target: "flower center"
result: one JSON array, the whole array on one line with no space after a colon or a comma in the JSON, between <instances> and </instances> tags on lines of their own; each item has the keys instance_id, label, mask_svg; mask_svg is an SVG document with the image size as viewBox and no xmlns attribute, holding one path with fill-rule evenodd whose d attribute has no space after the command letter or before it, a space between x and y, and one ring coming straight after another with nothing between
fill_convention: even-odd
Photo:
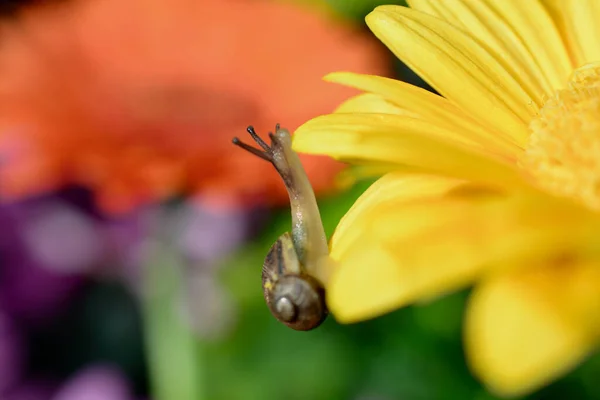
<instances>
[{"instance_id":1,"label":"flower center","mask_svg":"<svg viewBox=\"0 0 600 400\"><path fill-rule=\"evenodd\" d=\"M574 71L567 89L557 91L554 95L546 101L538 116L530 124L531 136L520 165L536 179L541 187L557 195L575 198L594 210L600 210L600 63L587 65Z\"/></svg>"}]
</instances>

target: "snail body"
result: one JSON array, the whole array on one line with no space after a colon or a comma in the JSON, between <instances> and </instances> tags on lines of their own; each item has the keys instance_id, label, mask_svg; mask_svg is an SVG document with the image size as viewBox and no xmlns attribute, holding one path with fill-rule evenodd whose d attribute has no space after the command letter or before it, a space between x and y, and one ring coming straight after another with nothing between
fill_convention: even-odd
<instances>
[{"instance_id":1,"label":"snail body","mask_svg":"<svg viewBox=\"0 0 600 400\"><path fill-rule=\"evenodd\" d=\"M327 313L323 283L316 277L320 264L328 255L328 247L313 189L298 156L291 148L291 136L287 130L281 128L277 125L275 134L270 133L271 145L266 144L257 134L251 126L247 129L254 140L263 149L258 149L241 142L238 138L234 138L233 143L272 164L282 178L289 195L292 214L292 231L282 234L270 249L265 259L262 270L262 280L263 294L268 307L274 317L292 329L304 331L316 328L326 319Z\"/></svg>"}]
</instances>

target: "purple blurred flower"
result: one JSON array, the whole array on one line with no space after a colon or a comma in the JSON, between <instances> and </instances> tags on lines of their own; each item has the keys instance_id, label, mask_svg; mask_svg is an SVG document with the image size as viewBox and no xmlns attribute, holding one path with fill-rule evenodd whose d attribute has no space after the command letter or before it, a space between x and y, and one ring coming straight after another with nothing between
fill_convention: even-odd
<instances>
[{"instance_id":1,"label":"purple blurred flower","mask_svg":"<svg viewBox=\"0 0 600 400\"><path fill-rule=\"evenodd\" d=\"M47 238L42 238L35 222L37 216L41 216L40 221L44 221L44 202L40 200L0 207L0 221L3 227L0 237L0 301L4 310L12 316L23 321L38 323L50 318L63 307L80 284L81 277L73 272L66 273L59 268L53 267L53 263L60 263L60 253L70 253L68 244L60 244L59 238L65 238L61 233L46 226L46 236L52 244L42 243ZM70 269L75 269L74 259L66 255L64 259Z\"/></svg>"},{"instance_id":2,"label":"purple blurred flower","mask_svg":"<svg viewBox=\"0 0 600 400\"><path fill-rule=\"evenodd\" d=\"M127 400L134 399L127 380L118 369L102 365L96 365L87 368L80 371L63 386L52 398L52 400Z\"/></svg>"},{"instance_id":3,"label":"purple blurred flower","mask_svg":"<svg viewBox=\"0 0 600 400\"><path fill-rule=\"evenodd\" d=\"M0 311L0 400L47 400L55 398L59 400L130 400L131 396L126 380L117 371L106 367L94 367L80 372L56 393L56 397L51 397L58 386L28 379L29 371L25 371L25 331L37 331L54 322L61 312L69 306L72 299L88 278L111 265L136 263L132 255L137 244L141 243L147 233L136 214L121 220L105 221L85 204L66 196L56 195L32 199L18 203L0 205L0 223L4 227L0 232L0 304L4 307ZM23 330L17 328L15 323L21 323Z\"/></svg>"},{"instance_id":4,"label":"purple blurred flower","mask_svg":"<svg viewBox=\"0 0 600 400\"><path fill-rule=\"evenodd\" d=\"M2 313L0 313L0 398L3 398L2 394L14 385L21 376L24 365L23 364L25 350L23 341L19 329L15 325L12 320Z\"/></svg>"},{"instance_id":5,"label":"purple blurred flower","mask_svg":"<svg viewBox=\"0 0 600 400\"><path fill-rule=\"evenodd\" d=\"M34 324L42 323L50 319L67 304L73 293L80 285L80 277L71 275L65 275L58 272L43 268L31 260L23 253L14 253L9 256L3 255L4 264L0 273L0 300L6 309L14 318Z\"/></svg>"},{"instance_id":6,"label":"purple blurred flower","mask_svg":"<svg viewBox=\"0 0 600 400\"><path fill-rule=\"evenodd\" d=\"M3 204L0 208L0 223L4 227L0 233L0 302L11 315L29 323L40 323L52 318L66 306L87 275L115 275L119 277L138 274L131 273L139 263L139 248L148 233L141 211L122 218L106 221L94 215L94 210L58 196L41 198L14 204Z\"/></svg>"},{"instance_id":7,"label":"purple blurred flower","mask_svg":"<svg viewBox=\"0 0 600 400\"><path fill-rule=\"evenodd\" d=\"M28 208L20 220L19 232L27 253L33 260L46 268L67 273L86 273L100 261L105 251L105 242L102 238L99 223L90 216L65 202L58 199L49 199Z\"/></svg>"},{"instance_id":8,"label":"purple blurred flower","mask_svg":"<svg viewBox=\"0 0 600 400\"><path fill-rule=\"evenodd\" d=\"M119 371L107 366L93 366L77 372L73 377L61 386L30 380L25 367L25 344L19 328L36 331L55 320L69 305L74 296L90 277L105 275L124 280L135 290L143 280L141 275L146 246L153 244L152 230L156 227L156 217L162 215L157 208L149 208L111 219L97 215L94 209L71 198L56 195L30 200L21 203L0 205L0 278L0 373L0 400L129 400L133 398L127 380ZM190 328L200 335L212 338L224 335L234 326L236 314L235 306L229 294L219 283L216 275L221 260L234 251L255 232L265 216L264 212L251 212L233 209L214 209L191 202L183 202L175 211L167 214L166 226L160 226L188 262L181 271L184 283L181 294L183 316Z\"/></svg>"},{"instance_id":9,"label":"purple blurred flower","mask_svg":"<svg viewBox=\"0 0 600 400\"><path fill-rule=\"evenodd\" d=\"M15 388L2 397L2 400L50 400L55 389L53 385L47 382L29 381L23 383L18 387Z\"/></svg>"},{"instance_id":10,"label":"purple blurred flower","mask_svg":"<svg viewBox=\"0 0 600 400\"><path fill-rule=\"evenodd\" d=\"M120 268L132 269L137 270L143 261L142 257L143 253L143 248L151 229L151 221L155 211L150 208L138 210L135 212L105 221L102 225L103 234L106 241L106 252L105 256L107 261L116 265Z\"/></svg>"},{"instance_id":11,"label":"purple blurred flower","mask_svg":"<svg viewBox=\"0 0 600 400\"><path fill-rule=\"evenodd\" d=\"M197 203L189 202L180 208L175 216L176 232L180 248L185 256L193 262L200 262L207 266L222 258L239 247L242 242L249 236L252 226L248 210L236 209L217 209L205 207Z\"/></svg>"}]
</instances>

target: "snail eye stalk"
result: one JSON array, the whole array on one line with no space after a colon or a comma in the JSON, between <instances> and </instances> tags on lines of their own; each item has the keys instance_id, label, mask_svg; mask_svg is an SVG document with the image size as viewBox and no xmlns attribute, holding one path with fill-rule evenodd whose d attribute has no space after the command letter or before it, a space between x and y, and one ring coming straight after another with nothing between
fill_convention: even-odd
<instances>
[{"instance_id":1,"label":"snail eye stalk","mask_svg":"<svg viewBox=\"0 0 600 400\"><path fill-rule=\"evenodd\" d=\"M255 142L257 143L262 150L254 147L242 141L237 137L232 138L232 143L237 146L249 152L254 155L267 161L273 163L273 156L272 158L273 148L272 150L273 145L276 140L275 135L271 132L268 134L271 140L271 146L268 145L256 132L253 126L248 126L247 131ZM280 130L280 126L278 123L276 126L276 132Z\"/></svg>"}]
</instances>

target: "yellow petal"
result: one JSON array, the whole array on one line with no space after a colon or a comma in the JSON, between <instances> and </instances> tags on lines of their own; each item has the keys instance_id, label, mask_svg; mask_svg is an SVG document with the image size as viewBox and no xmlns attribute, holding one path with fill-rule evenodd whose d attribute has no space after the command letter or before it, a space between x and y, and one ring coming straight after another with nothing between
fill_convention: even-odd
<instances>
[{"instance_id":1,"label":"yellow petal","mask_svg":"<svg viewBox=\"0 0 600 400\"><path fill-rule=\"evenodd\" d=\"M443 182L439 182L440 195L436 196L431 186L429 192L423 190L425 199L406 201L400 179L397 185L388 180L387 185L395 186L395 190L386 190L379 185L385 195L367 194L369 198L359 202L336 231L331 247L332 270L326 283L328 305L339 322L348 323L374 317L410 303L440 295L461 288L486 275L580 246L588 239L597 237L597 219L593 225L590 213L580 207L532 195L514 195L507 197L455 189L443 195ZM398 197L398 204L393 201L394 191Z\"/></svg>"},{"instance_id":2,"label":"yellow petal","mask_svg":"<svg viewBox=\"0 0 600 400\"><path fill-rule=\"evenodd\" d=\"M556 24L561 30L563 36L563 40L568 44L573 60L573 69L588 63L600 61L600 3L596 0L545 0L545 5L554 19Z\"/></svg>"},{"instance_id":3,"label":"yellow petal","mask_svg":"<svg viewBox=\"0 0 600 400\"><path fill-rule=\"evenodd\" d=\"M551 95L554 90L564 88L572 68L570 59L562 39L552 19L540 1L536 0L521 1L475 0L436 1L432 0L410 0L411 7L445 20L471 34L471 36L490 49L520 83L528 88L528 92L533 100L540 104L544 95Z\"/></svg>"},{"instance_id":4,"label":"yellow petal","mask_svg":"<svg viewBox=\"0 0 600 400\"><path fill-rule=\"evenodd\" d=\"M369 179L380 177L388 173L401 170L407 173L414 173L419 172L407 167L404 169L399 168L398 165L390 164L374 164L370 163L365 165L353 165L345 168L336 176L335 183L338 189L343 190L347 190L359 181Z\"/></svg>"},{"instance_id":5,"label":"yellow petal","mask_svg":"<svg viewBox=\"0 0 600 400\"><path fill-rule=\"evenodd\" d=\"M524 185L515 166L501 160L465 147L440 139L448 137L449 133L436 125L424 120L389 114L330 114L313 119L297 129L293 137L293 146L296 151L315 154L326 154L343 161L371 162L376 164L395 163L401 167L407 166L436 172L445 175L498 185L514 187Z\"/></svg>"},{"instance_id":6,"label":"yellow petal","mask_svg":"<svg viewBox=\"0 0 600 400\"><path fill-rule=\"evenodd\" d=\"M326 81L342 84L364 91L374 93L405 111L406 115L426 120L439 126L450 133L449 140L478 147L492 153L496 153L514 161L523 151L500 132L496 132L490 127L486 127L480 124L460 108L446 99L421 88L397 80L376 76L359 74L348 72L337 72L325 76ZM356 107L353 112L361 112L360 108ZM365 104L365 108L370 106Z\"/></svg>"},{"instance_id":7,"label":"yellow petal","mask_svg":"<svg viewBox=\"0 0 600 400\"><path fill-rule=\"evenodd\" d=\"M535 103L515 78L500 64L498 60L472 38L462 31L444 21L421 12L398 6L380 6L367 16L366 21L373 32L404 62L428 82L441 94L464 109L480 121L488 123L496 130L504 132L518 145L524 146L528 137L527 124L537 111Z\"/></svg>"},{"instance_id":8,"label":"yellow petal","mask_svg":"<svg viewBox=\"0 0 600 400\"><path fill-rule=\"evenodd\" d=\"M591 262L568 260L561 260L541 267L490 279L476 288L471 298L467 313L465 334L467 352L471 368L493 391L506 396L521 395L539 388L572 369L594 348L598 341L600 330L600 271L598 261Z\"/></svg>"},{"instance_id":9,"label":"yellow petal","mask_svg":"<svg viewBox=\"0 0 600 400\"><path fill-rule=\"evenodd\" d=\"M338 107L335 111L335 113L370 113L391 114L412 116L412 117L416 116L415 114L405 111L386 100L377 94L365 93L353 97L347 100Z\"/></svg>"},{"instance_id":10,"label":"yellow petal","mask_svg":"<svg viewBox=\"0 0 600 400\"><path fill-rule=\"evenodd\" d=\"M370 212L371 208L390 202L398 206L416 200L421 200L439 197L445 194L450 190L464 183L464 181L431 175L408 174L396 172L387 174L378 180L364 192L340 221L330 241L331 255L334 259L338 259L343 254L347 252L349 248L360 234L360 219Z\"/></svg>"},{"instance_id":11,"label":"yellow petal","mask_svg":"<svg viewBox=\"0 0 600 400\"><path fill-rule=\"evenodd\" d=\"M571 19L569 15L570 14L567 8L566 2L571 0L541 0L548 13L551 17L561 36L562 40L565 45L571 61L571 65L572 69L585 63L585 58L580 44L579 44L575 35L575 30L573 24L577 22Z\"/></svg>"},{"instance_id":12,"label":"yellow petal","mask_svg":"<svg viewBox=\"0 0 600 400\"><path fill-rule=\"evenodd\" d=\"M573 26L576 38L582 49L585 63L596 62L600 60L600 3L596 0L580 0L576 1L570 0L567 6L567 15L573 19Z\"/></svg>"}]
</instances>

